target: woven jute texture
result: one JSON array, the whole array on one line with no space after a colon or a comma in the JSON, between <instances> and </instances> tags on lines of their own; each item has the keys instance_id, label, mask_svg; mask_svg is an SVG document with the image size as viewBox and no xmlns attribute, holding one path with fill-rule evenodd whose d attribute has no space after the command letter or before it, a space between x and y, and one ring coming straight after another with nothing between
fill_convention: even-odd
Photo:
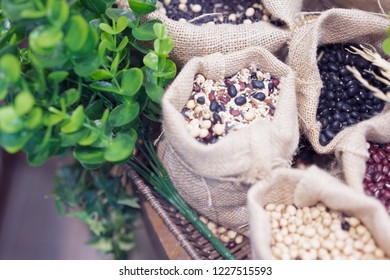
<instances>
[{"instance_id":1,"label":"woven jute texture","mask_svg":"<svg viewBox=\"0 0 390 280\"><path fill-rule=\"evenodd\" d=\"M298 144L299 135L294 80L294 75L291 69L276 58L268 51L260 47L254 47L226 55L215 54L201 58L196 58L189 61L165 93L162 103L163 113L163 128L164 136L159 145L158 153L174 184L182 197L195 209L203 215L216 222L229 228L238 229L247 224L246 195L249 186L257 180L266 177L272 169L283 166L289 166ZM232 132L214 144L208 145L199 142L189 134L186 123L181 112L192 92L194 78L197 73L201 73L207 78L222 82L224 77L232 75L249 65L253 65L280 78L280 92L274 118L270 121L260 119L238 131Z\"/></svg>"},{"instance_id":2,"label":"woven jute texture","mask_svg":"<svg viewBox=\"0 0 390 280\"><path fill-rule=\"evenodd\" d=\"M252 255L253 259L275 259L271 252L271 241L272 239L270 221L267 213L264 209L265 205L270 203L279 204L293 204L299 208L306 206L313 206L319 202L321 202L329 208L358 218L369 230L379 247L383 249L387 256L390 256L390 219L385 209L380 202L373 198L354 191L347 187L340 181L314 166L306 170L282 169L273 171L270 177L263 181L258 183L251 188L248 193L248 206Z\"/></svg>"},{"instance_id":3,"label":"woven jute texture","mask_svg":"<svg viewBox=\"0 0 390 280\"><path fill-rule=\"evenodd\" d=\"M198 26L190 23L174 21L157 11L147 16L150 19L160 19L167 27L170 36L174 41L174 48L170 55L171 59L180 67L181 67L192 58L203 56L218 52L223 53L227 53L241 50L247 47L256 46L262 46L275 53L281 50L285 45L287 39L288 31L277 27L267 22L261 22L250 24L245 24L235 25L229 24L207 25Z\"/></svg>"},{"instance_id":4,"label":"woven jute texture","mask_svg":"<svg viewBox=\"0 0 390 280\"><path fill-rule=\"evenodd\" d=\"M294 30L290 44L290 49L288 57L288 63L295 71L297 82L298 110L301 128L317 152L322 154L329 153L349 151L353 150L353 144L357 136L364 134L368 127L378 127L382 126L385 115L389 114L389 107L386 107L382 113L375 117L347 128L338 133L334 139L326 146L322 146L319 142L321 127L320 123L316 119L316 115L322 83L317 65L317 48L322 45L336 43L348 43L369 44L375 47L379 52L382 43L386 35L386 30L388 26L388 20L384 17L376 15L363 11L343 9L333 9L324 12L319 15L317 19L301 25L298 24Z\"/></svg>"}]
</instances>

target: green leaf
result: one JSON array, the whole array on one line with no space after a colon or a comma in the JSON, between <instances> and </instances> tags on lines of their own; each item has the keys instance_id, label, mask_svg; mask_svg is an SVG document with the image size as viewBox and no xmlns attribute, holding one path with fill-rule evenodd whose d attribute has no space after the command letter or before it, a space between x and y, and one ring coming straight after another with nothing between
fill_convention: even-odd
<instances>
[{"instance_id":1,"label":"green leaf","mask_svg":"<svg viewBox=\"0 0 390 280\"><path fill-rule=\"evenodd\" d=\"M55 72L51 72L48 76L48 80L52 82L59 83L60 83L66 79L69 75L70 74L66 71L53 71Z\"/></svg>"},{"instance_id":2,"label":"green leaf","mask_svg":"<svg viewBox=\"0 0 390 280\"><path fill-rule=\"evenodd\" d=\"M104 163L104 150L100 148L86 147L76 147L73 152L73 156L79 161L86 164L93 165L98 165Z\"/></svg>"},{"instance_id":3,"label":"green leaf","mask_svg":"<svg viewBox=\"0 0 390 280\"><path fill-rule=\"evenodd\" d=\"M118 34L125 30L128 24L128 21L126 17L124 16L122 16L118 18L115 31L116 31L116 34Z\"/></svg>"},{"instance_id":4,"label":"green leaf","mask_svg":"<svg viewBox=\"0 0 390 280\"><path fill-rule=\"evenodd\" d=\"M168 38L164 39L156 39L154 42L154 48L157 53L163 55L168 55L172 50L174 46L174 43L172 39L171 38Z\"/></svg>"},{"instance_id":5,"label":"green leaf","mask_svg":"<svg viewBox=\"0 0 390 280\"><path fill-rule=\"evenodd\" d=\"M132 97L133 96L139 91L143 83L143 71L138 68L133 68L126 70L123 74L121 84L121 93L124 95Z\"/></svg>"},{"instance_id":6,"label":"green leaf","mask_svg":"<svg viewBox=\"0 0 390 280\"><path fill-rule=\"evenodd\" d=\"M115 1L116 0L80 0L81 4L86 8L92 12L98 14L103 14L108 7L112 5Z\"/></svg>"},{"instance_id":7,"label":"green leaf","mask_svg":"<svg viewBox=\"0 0 390 280\"><path fill-rule=\"evenodd\" d=\"M33 95L28 91L22 91L16 96L15 101L15 110L19 117L31 111L35 104L35 100Z\"/></svg>"},{"instance_id":8,"label":"green leaf","mask_svg":"<svg viewBox=\"0 0 390 280\"><path fill-rule=\"evenodd\" d=\"M40 25L31 32L29 36L29 45L32 50L37 53L43 55L47 54L53 51L53 49L62 43L63 36L63 32L58 28L50 26Z\"/></svg>"},{"instance_id":9,"label":"green leaf","mask_svg":"<svg viewBox=\"0 0 390 280\"><path fill-rule=\"evenodd\" d=\"M116 49L117 52L121 52L127 45L129 42L129 40L127 36L123 38L123 39Z\"/></svg>"},{"instance_id":10,"label":"green leaf","mask_svg":"<svg viewBox=\"0 0 390 280\"><path fill-rule=\"evenodd\" d=\"M156 23L153 25L153 29L155 34L159 39L163 39L167 38L168 34L167 33L167 29L165 25L161 23Z\"/></svg>"},{"instance_id":11,"label":"green leaf","mask_svg":"<svg viewBox=\"0 0 390 280\"><path fill-rule=\"evenodd\" d=\"M79 141L87 135L88 135L88 130L86 129L82 129L78 131L73 133L59 133L59 135L61 143L61 147L68 147L76 145Z\"/></svg>"},{"instance_id":12,"label":"green leaf","mask_svg":"<svg viewBox=\"0 0 390 280\"><path fill-rule=\"evenodd\" d=\"M95 101L86 108L85 113L88 118L92 120L95 120L100 119L104 110L104 103L102 99L99 99Z\"/></svg>"},{"instance_id":13,"label":"green leaf","mask_svg":"<svg viewBox=\"0 0 390 280\"><path fill-rule=\"evenodd\" d=\"M70 118L70 119L65 120L61 127L61 131L64 133L73 133L80 129L83 125L85 117L84 110L83 106L81 105L76 108L76 109L72 114Z\"/></svg>"},{"instance_id":14,"label":"green leaf","mask_svg":"<svg viewBox=\"0 0 390 280\"><path fill-rule=\"evenodd\" d=\"M75 211L77 212L72 212L68 213L68 216L71 217L76 217L88 225L91 231L98 236L105 232L105 229L101 222L91 217L84 211Z\"/></svg>"},{"instance_id":15,"label":"green leaf","mask_svg":"<svg viewBox=\"0 0 390 280\"><path fill-rule=\"evenodd\" d=\"M164 88L161 87L154 84L148 83L145 85L145 89L149 98L154 102L161 104L162 99L164 92Z\"/></svg>"},{"instance_id":16,"label":"green leaf","mask_svg":"<svg viewBox=\"0 0 390 280\"><path fill-rule=\"evenodd\" d=\"M89 130L88 134L83 137L84 138L79 139L78 144L82 146L89 146L96 142L99 138L102 133L100 130Z\"/></svg>"},{"instance_id":17,"label":"green leaf","mask_svg":"<svg viewBox=\"0 0 390 280\"><path fill-rule=\"evenodd\" d=\"M385 53L385 54L390 55L390 38L388 38L384 40L383 45L383 49Z\"/></svg>"},{"instance_id":18,"label":"green leaf","mask_svg":"<svg viewBox=\"0 0 390 280\"><path fill-rule=\"evenodd\" d=\"M29 140L31 136L31 134L26 131L21 131L17 133L0 133L0 146L1 146L9 153L15 153L21 150L26 144Z\"/></svg>"},{"instance_id":19,"label":"green leaf","mask_svg":"<svg viewBox=\"0 0 390 280\"><path fill-rule=\"evenodd\" d=\"M115 75L118 69L118 68L120 61L120 53L117 53L111 64L110 71Z\"/></svg>"},{"instance_id":20,"label":"green leaf","mask_svg":"<svg viewBox=\"0 0 390 280\"><path fill-rule=\"evenodd\" d=\"M159 57L154 53L151 52L144 56L143 63L148 67L156 71L158 70L158 65Z\"/></svg>"},{"instance_id":21,"label":"green leaf","mask_svg":"<svg viewBox=\"0 0 390 280\"><path fill-rule=\"evenodd\" d=\"M130 242L118 241L117 243L120 250L125 251L126 251L126 252L131 250L135 248L136 247L136 243L134 242Z\"/></svg>"},{"instance_id":22,"label":"green leaf","mask_svg":"<svg viewBox=\"0 0 390 280\"><path fill-rule=\"evenodd\" d=\"M30 113L28 116L28 118L24 121L24 125L26 129L33 130L37 128L42 124L43 118L43 112L41 108L37 107L35 107Z\"/></svg>"},{"instance_id":23,"label":"green leaf","mask_svg":"<svg viewBox=\"0 0 390 280\"><path fill-rule=\"evenodd\" d=\"M132 11L138 15L143 15L148 14L156 10L156 4L157 0L128 0L129 4Z\"/></svg>"},{"instance_id":24,"label":"green leaf","mask_svg":"<svg viewBox=\"0 0 390 280\"><path fill-rule=\"evenodd\" d=\"M90 245L95 248L105 253L108 253L112 251L113 249L112 243L109 239L103 238L99 238L98 240L91 242L89 242Z\"/></svg>"},{"instance_id":25,"label":"green leaf","mask_svg":"<svg viewBox=\"0 0 390 280\"><path fill-rule=\"evenodd\" d=\"M125 125L129 123L133 120L139 115L140 109L139 104L137 103L133 103L131 104L123 104L118 106L110 113L109 118L109 122L113 127L117 127Z\"/></svg>"},{"instance_id":26,"label":"green leaf","mask_svg":"<svg viewBox=\"0 0 390 280\"><path fill-rule=\"evenodd\" d=\"M108 92L116 93L120 94L121 92L121 90L111 83L104 81L98 81L100 82L95 82L91 84L90 85L91 88L99 91Z\"/></svg>"},{"instance_id":27,"label":"green leaf","mask_svg":"<svg viewBox=\"0 0 390 280\"><path fill-rule=\"evenodd\" d=\"M44 121L43 121L46 126L53 126L59 123L64 120L65 114L62 112L58 113L50 114L46 116L45 115Z\"/></svg>"},{"instance_id":28,"label":"green leaf","mask_svg":"<svg viewBox=\"0 0 390 280\"><path fill-rule=\"evenodd\" d=\"M117 34L110 25L109 25L105 23L100 23L99 26L100 29L107 33L112 35Z\"/></svg>"},{"instance_id":29,"label":"green leaf","mask_svg":"<svg viewBox=\"0 0 390 280\"><path fill-rule=\"evenodd\" d=\"M132 208L136 208L139 209L140 207L139 202L138 204L138 199L137 197L134 197L130 198L123 198L118 200L117 202L118 204L128 206Z\"/></svg>"},{"instance_id":30,"label":"green leaf","mask_svg":"<svg viewBox=\"0 0 390 280\"><path fill-rule=\"evenodd\" d=\"M135 22L136 24L137 17L132 11L128 10L113 8L108 8L106 11L106 15L111 19L115 21L118 21L119 17L123 16L126 17L127 21L127 26L131 28L135 27Z\"/></svg>"},{"instance_id":31,"label":"green leaf","mask_svg":"<svg viewBox=\"0 0 390 280\"><path fill-rule=\"evenodd\" d=\"M150 21L149 21L136 28L132 29L132 34L137 40L142 41L149 41L153 40L157 37L155 33L153 28L154 24L161 22L158 20L152 20Z\"/></svg>"},{"instance_id":32,"label":"green leaf","mask_svg":"<svg viewBox=\"0 0 390 280\"><path fill-rule=\"evenodd\" d=\"M101 64L100 63L100 58L93 54L91 56L85 57L76 61L76 63L74 66L74 70L76 74L82 77L87 77L91 75L96 72L99 68Z\"/></svg>"},{"instance_id":33,"label":"green leaf","mask_svg":"<svg viewBox=\"0 0 390 280\"><path fill-rule=\"evenodd\" d=\"M11 83L15 82L19 79L21 70L21 66L19 60L14 56L10 54L7 54L0 58L0 76L3 81L1 84L6 83Z\"/></svg>"},{"instance_id":34,"label":"green leaf","mask_svg":"<svg viewBox=\"0 0 390 280\"><path fill-rule=\"evenodd\" d=\"M68 49L69 49L74 52L81 51L85 45L88 39L89 35L90 27L87 22L82 16L78 15L75 15L70 18L68 28L65 39L64 41Z\"/></svg>"},{"instance_id":35,"label":"green leaf","mask_svg":"<svg viewBox=\"0 0 390 280\"><path fill-rule=\"evenodd\" d=\"M11 106L7 106L7 107L0 108L0 132L11 133L15 133L20 131L23 127L23 123L19 117L16 110L12 107Z\"/></svg>"},{"instance_id":36,"label":"green leaf","mask_svg":"<svg viewBox=\"0 0 390 280\"><path fill-rule=\"evenodd\" d=\"M67 21L69 14L69 7L66 1L67 0L48 0L46 6L47 4L47 15L50 22L54 25L58 27L62 27L63 24Z\"/></svg>"},{"instance_id":37,"label":"green leaf","mask_svg":"<svg viewBox=\"0 0 390 280\"><path fill-rule=\"evenodd\" d=\"M98 32L93 28L94 27L89 26L88 37L82 49L80 50L79 51L80 54L95 54L95 52L97 56L97 48L99 40Z\"/></svg>"},{"instance_id":38,"label":"green leaf","mask_svg":"<svg viewBox=\"0 0 390 280\"><path fill-rule=\"evenodd\" d=\"M131 130L129 134L119 134L113 139L105 150L104 155L105 160L115 163L115 162L119 162L123 161L127 159L132 155L137 137L137 134L135 130Z\"/></svg>"},{"instance_id":39,"label":"green leaf","mask_svg":"<svg viewBox=\"0 0 390 280\"><path fill-rule=\"evenodd\" d=\"M98 70L90 76L93 79L98 81L107 79L111 79L113 77L111 73L111 72L108 71L104 69L100 69Z\"/></svg>"},{"instance_id":40,"label":"green leaf","mask_svg":"<svg viewBox=\"0 0 390 280\"><path fill-rule=\"evenodd\" d=\"M66 106L70 106L76 103L80 100L81 94L82 93L78 90L74 88L71 88L67 90L63 93L64 99L65 97L65 102Z\"/></svg>"},{"instance_id":41,"label":"green leaf","mask_svg":"<svg viewBox=\"0 0 390 280\"><path fill-rule=\"evenodd\" d=\"M38 146L33 151L28 153L28 161L30 165L34 166L38 166L46 162L50 157L51 156L55 155L59 149L60 145L60 143L59 139L55 138L52 136L49 141Z\"/></svg>"}]
</instances>

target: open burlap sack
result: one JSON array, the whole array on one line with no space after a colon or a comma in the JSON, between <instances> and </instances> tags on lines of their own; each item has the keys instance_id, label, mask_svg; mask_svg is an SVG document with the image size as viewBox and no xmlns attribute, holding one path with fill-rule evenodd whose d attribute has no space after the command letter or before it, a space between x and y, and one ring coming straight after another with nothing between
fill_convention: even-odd
<instances>
[{"instance_id":1,"label":"open burlap sack","mask_svg":"<svg viewBox=\"0 0 390 280\"><path fill-rule=\"evenodd\" d=\"M354 191L347 187L340 181L314 166L306 170L281 169L273 171L272 175L265 180L256 184L249 190L248 195L249 226L252 254L253 259L275 259L271 252L271 242L272 238L270 221L267 213L264 209L265 205L270 203L293 204L300 208L306 206L313 206L320 201L330 209L342 212L358 218L369 230L379 247L389 256L390 254L390 219L384 207L375 199Z\"/></svg>"},{"instance_id":2,"label":"open burlap sack","mask_svg":"<svg viewBox=\"0 0 390 280\"><path fill-rule=\"evenodd\" d=\"M297 80L298 111L300 118L300 124L303 131L311 143L316 152L323 154L328 153L349 151L353 152L353 146L351 145L357 136L364 134L364 127L369 126L379 126L385 116L389 114L389 106L385 107L382 113L375 117L344 129L326 146L322 146L319 142L321 128L321 124L316 120L316 115L322 83L317 65L317 48L322 45L336 43L352 43L369 44L375 47L379 52L381 49L381 45L386 36L386 30L389 24L388 20L384 17L362 11L343 9L332 9L322 13L314 20L309 21L296 24L292 36L288 58L288 64L292 67L295 72Z\"/></svg>"},{"instance_id":3,"label":"open burlap sack","mask_svg":"<svg viewBox=\"0 0 390 280\"><path fill-rule=\"evenodd\" d=\"M158 154L181 196L195 209L203 215L216 222L228 228L237 229L247 224L246 194L249 186L257 180L268 176L272 169L283 166L290 166L293 154L297 146L299 137L294 80L294 75L291 69L275 57L268 51L260 47L254 47L226 55L216 54L190 60L167 90L162 101L163 117L163 128L164 136L158 147ZM194 78L197 72L216 81L223 81L224 77L232 75L249 65L253 65L280 78L280 92L274 118L270 121L260 119L253 122L248 126L238 131L232 132L219 140L215 144L207 145L199 142L189 134L185 120L181 112L192 92Z\"/></svg>"}]
</instances>

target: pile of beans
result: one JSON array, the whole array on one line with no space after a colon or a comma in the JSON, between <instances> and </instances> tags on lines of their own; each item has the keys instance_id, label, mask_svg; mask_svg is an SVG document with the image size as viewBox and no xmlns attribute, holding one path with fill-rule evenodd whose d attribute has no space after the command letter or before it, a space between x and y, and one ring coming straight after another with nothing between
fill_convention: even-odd
<instances>
[{"instance_id":1,"label":"pile of beans","mask_svg":"<svg viewBox=\"0 0 390 280\"><path fill-rule=\"evenodd\" d=\"M280 259L382 259L386 258L383 250L378 247L367 229L357 218L347 216L339 212L327 209L323 204L319 203L316 206L310 207L297 208L293 205L275 204L266 204L265 209L269 215L271 221L272 235L271 251L275 258Z\"/></svg>"},{"instance_id":2,"label":"pile of beans","mask_svg":"<svg viewBox=\"0 0 390 280\"><path fill-rule=\"evenodd\" d=\"M233 231L221 226L217 226L214 222L202 216L200 216L200 220L205 224L206 224L209 230L218 238L224 243L226 247L230 249L235 247L237 245L242 244L244 240L244 236L237 233L237 232Z\"/></svg>"},{"instance_id":3,"label":"pile of beans","mask_svg":"<svg viewBox=\"0 0 390 280\"><path fill-rule=\"evenodd\" d=\"M346 68L347 65L354 66L370 84L375 86L385 92L387 91L386 86L382 83L375 79L373 75L363 70L370 70L378 72L377 67L357 54L353 54L346 50L352 45L335 44L321 46L318 50L318 65L323 86L320 96L319 103L317 110L317 120L321 123L320 144L324 146L328 144L340 131L347 127L368 119L380 113L384 109L385 102L377 98L359 82L355 78Z\"/></svg>"},{"instance_id":4,"label":"pile of beans","mask_svg":"<svg viewBox=\"0 0 390 280\"><path fill-rule=\"evenodd\" d=\"M223 82L216 82L210 79L206 79L203 75L197 73L193 85L193 91L182 112L188 124L188 129L191 135L202 143L212 144L231 131L236 131L248 125L256 119L272 119L275 112L277 100L279 93L279 79L273 76L269 73L264 73L260 70L252 66L244 69L231 77L225 78Z\"/></svg>"},{"instance_id":5,"label":"pile of beans","mask_svg":"<svg viewBox=\"0 0 390 280\"><path fill-rule=\"evenodd\" d=\"M226 1L228 0L162 0L163 7L161 11L166 13L169 18L179 21L189 21L202 15L210 14L210 16L202 17L202 20L193 22L196 24L201 24L206 22L218 24L223 23L239 24L244 23L249 23L261 21L271 21L271 15L265 10L260 0L250 0L246 1L234 0ZM275 25L281 25L281 23L277 21L272 21ZM221 16L211 15L215 13Z\"/></svg>"},{"instance_id":6,"label":"pile of beans","mask_svg":"<svg viewBox=\"0 0 390 280\"><path fill-rule=\"evenodd\" d=\"M368 149L370 156L366 164L366 172L363 183L365 188L365 192L369 195L378 198L385 206L388 212L390 213L390 144L384 144L370 143Z\"/></svg>"}]
</instances>

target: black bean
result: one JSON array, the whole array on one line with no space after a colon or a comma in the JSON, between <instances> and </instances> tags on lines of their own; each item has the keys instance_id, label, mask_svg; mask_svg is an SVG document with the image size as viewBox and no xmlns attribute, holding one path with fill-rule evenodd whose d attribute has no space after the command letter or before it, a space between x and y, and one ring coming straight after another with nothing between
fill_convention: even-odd
<instances>
[{"instance_id":1,"label":"black bean","mask_svg":"<svg viewBox=\"0 0 390 280\"><path fill-rule=\"evenodd\" d=\"M202 96L197 98L197 103L201 105L205 104L205 97Z\"/></svg>"},{"instance_id":2,"label":"black bean","mask_svg":"<svg viewBox=\"0 0 390 280\"><path fill-rule=\"evenodd\" d=\"M213 115L213 119L215 123L220 122L221 122L221 118L217 112L214 112Z\"/></svg>"},{"instance_id":3,"label":"black bean","mask_svg":"<svg viewBox=\"0 0 390 280\"><path fill-rule=\"evenodd\" d=\"M268 90L272 93L274 91L274 87L273 83L269 83L268 86Z\"/></svg>"},{"instance_id":4,"label":"black bean","mask_svg":"<svg viewBox=\"0 0 390 280\"><path fill-rule=\"evenodd\" d=\"M225 104L220 104L217 109L216 112L219 112L217 113L222 112L226 111L226 109L224 105Z\"/></svg>"},{"instance_id":5,"label":"black bean","mask_svg":"<svg viewBox=\"0 0 390 280\"><path fill-rule=\"evenodd\" d=\"M327 108L326 108L323 110L322 111L320 114L321 116L325 116L325 117L331 114L331 111Z\"/></svg>"},{"instance_id":6,"label":"black bean","mask_svg":"<svg viewBox=\"0 0 390 280\"><path fill-rule=\"evenodd\" d=\"M244 105L247 101L246 97L242 95L240 96L239 96L236 98L235 98L234 102L235 100L235 104L240 105L238 106Z\"/></svg>"},{"instance_id":7,"label":"black bean","mask_svg":"<svg viewBox=\"0 0 390 280\"><path fill-rule=\"evenodd\" d=\"M359 121L354 118L350 117L346 119L348 120L347 121L348 125L352 125L357 123Z\"/></svg>"},{"instance_id":8,"label":"black bean","mask_svg":"<svg viewBox=\"0 0 390 280\"><path fill-rule=\"evenodd\" d=\"M337 72L339 69L340 68L336 65L338 64L333 63L329 63L328 65L328 69L331 71Z\"/></svg>"},{"instance_id":9,"label":"black bean","mask_svg":"<svg viewBox=\"0 0 390 280\"><path fill-rule=\"evenodd\" d=\"M335 137L335 133L330 129L326 129L325 131L324 129L324 133L328 139L333 139Z\"/></svg>"},{"instance_id":10,"label":"black bean","mask_svg":"<svg viewBox=\"0 0 390 280\"><path fill-rule=\"evenodd\" d=\"M210 105L209 109L214 112L215 111L218 109L218 103L216 101L212 101Z\"/></svg>"},{"instance_id":11,"label":"black bean","mask_svg":"<svg viewBox=\"0 0 390 280\"><path fill-rule=\"evenodd\" d=\"M337 76L337 74L333 73L331 73L330 77L330 81L334 86L338 86L340 84L340 80Z\"/></svg>"},{"instance_id":12,"label":"black bean","mask_svg":"<svg viewBox=\"0 0 390 280\"><path fill-rule=\"evenodd\" d=\"M235 86L233 85L229 85L227 89L228 95L233 98L237 95L237 90Z\"/></svg>"},{"instance_id":13,"label":"black bean","mask_svg":"<svg viewBox=\"0 0 390 280\"><path fill-rule=\"evenodd\" d=\"M336 120L344 121L345 119L345 117L341 114L338 112L337 112L333 115L333 119Z\"/></svg>"},{"instance_id":14,"label":"black bean","mask_svg":"<svg viewBox=\"0 0 390 280\"><path fill-rule=\"evenodd\" d=\"M352 111L352 107L351 106L347 104L343 104L341 109L346 112L351 112Z\"/></svg>"},{"instance_id":15,"label":"black bean","mask_svg":"<svg viewBox=\"0 0 390 280\"><path fill-rule=\"evenodd\" d=\"M335 131L336 130L340 129L341 127L341 122L339 120L335 120L331 125L331 127L330 125L331 129Z\"/></svg>"},{"instance_id":16,"label":"black bean","mask_svg":"<svg viewBox=\"0 0 390 280\"><path fill-rule=\"evenodd\" d=\"M357 85L353 85L351 86L347 89L348 93L351 97L358 93L359 91L359 87Z\"/></svg>"},{"instance_id":17,"label":"black bean","mask_svg":"<svg viewBox=\"0 0 390 280\"><path fill-rule=\"evenodd\" d=\"M329 122L328 121L326 118L322 118L319 120L322 126L322 128L326 128L327 127Z\"/></svg>"},{"instance_id":18,"label":"black bean","mask_svg":"<svg viewBox=\"0 0 390 280\"><path fill-rule=\"evenodd\" d=\"M357 119L361 116L355 111L354 111L352 112L351 112L350 116L356 119Z\"/></svg>"},{"instance_id":19,"label":"black bean","mask_svg":"<svg viewBox=\"0 0 390 280\"><path fill-rule=\"evenodd\" d=\"M253 88L257 88L261 89L265 87L263 81L256 80L252 80L251 83L253 87Z\"/></svg>"},{"instance_id":20,"label":"black bean","mask_svg":"<svg viewBox=\"0 0 390 280\"><path fill-rule=\"evenodd\" d=\"M260 92L256 93L253 95L253 99L254 98L260 101L264 101L266 97L266 95L264 93Z\"/></svg>"},{"instance_id":21,"label":"black bean","mask_svg":"<svg viewBox=\"0 0 390 280\"><path fill-rule=\"evenodd\" d=\"M329 142L329 141L326 135L322 133L320 135L319 141L322 146L324 146L328 144Z\"/></svg>"},{"instance_id":22,"label":"black bean","mask_svg":"<svg viewBox=\"0 0 390 280\"><path fill-rule=\"evenodd\" d=\"M343 63L345 58L343 52L339 50L339 51L336 52L336 58L339 63Z\"/></svg>"},{"instance_id":23,"label":"black bean","mask_svg":"<svg viewBox=\"0 0 390 280\"><path fill-rule=\"evenodd\" d=\"M363 71L365 69L372 71L380 75L378 68L368 61L358 55L348 52L345 45L341 44L334 44L320 47L318 52L323 54L318 64L321 80L323 84L318 104L317 113L317 118L321 124L321 130L320 141L321 145L327 145L335 136L340 130L376 115L383 110L385 103L381 100L376 99L371 92L366 89L349 71L346 66L349 65L355 66L365 79L370 83L383 91L386 87L371 74Z\"/></svg>"},{"instance_id":24,"label":"black bean","mask_svg":"<svg viewBox=\"0 0 390 280\"><path fill-rule=\"evenodd\" d=\"M350 227L350 224L346 221L345 220L341 222L341 226L342 230L347 231L349 231Z\"/></svg>"}]
</instances>

